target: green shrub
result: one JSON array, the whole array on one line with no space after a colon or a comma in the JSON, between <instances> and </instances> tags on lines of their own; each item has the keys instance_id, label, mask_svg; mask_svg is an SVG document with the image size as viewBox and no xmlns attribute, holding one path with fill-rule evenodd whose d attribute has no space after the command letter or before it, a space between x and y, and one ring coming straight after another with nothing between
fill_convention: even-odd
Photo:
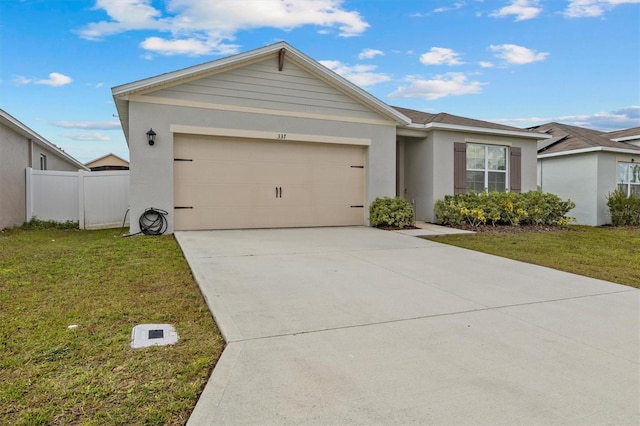
<instances>
[{"instance_id":1,"label":"green shrub","mask_svg":"<svg viewBox=\"0 0 640 426\"><path fill-rule=\"evenodd\" d=\"M403 228L410 226L414 224L414 213L412 205L407 201L399 197L394 198L388 197L379 197L369 206L369 220L372 226L381 227L386 227L384 226Z\"/></svg>"},{"instance_id":2,"label":"green shrub","mask_svg":"<svg viewBox=\"0 0 640 426\"><path fill-rule=\"evenodd\" d=\"M565 215L576 206L571 200L564 201L554 194L531 191L526 193L504 192L476 193L472 191L466 194L448 195L442 200L437 201L434 208L437 223L455 226L466 224L476 227L482 224L519 226L520 225L558 225L565 226L572 220Z\"/></svg>"},{"instance_id":3,"label":"green shrub","mask_svg":"<svg viewBox=\"0 0 640 426\"><path fill-rule=\"evenodd\" d=\"M55 229L79 229L79 221L71 221L59 222L51 220L41 220L34 216L29 222L26 222L19 228L25 230L32 230Z\"/></svg>"},{"instance_id":4,"label":"green shrub","mask_svg":"<svg viewBox=\"0 0 640 426\"><path fill-rule=\"evenodd\" d=\"M632 194L629 198L624 191L617 189L607 196L607 206L609 207L612 224L616 226L620 226L631 225L636 226L640 225L640 195Z\"/></svg>"}]
</instances>

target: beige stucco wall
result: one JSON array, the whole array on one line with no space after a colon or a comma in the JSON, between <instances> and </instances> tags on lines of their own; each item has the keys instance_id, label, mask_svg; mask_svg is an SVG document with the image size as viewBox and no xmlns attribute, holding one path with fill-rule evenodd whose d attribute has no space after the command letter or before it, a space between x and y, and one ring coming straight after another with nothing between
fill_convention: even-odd
<instances>
[{"instance_id":1,"label":"beige stucco wall","mask_svg":"<svg viewBox=\"0 0 640 426\"><path fill-rule=\"evenodd\" d=\"M131 233L139 232L137 218L149 207L161 208L169 212L168 219L168 232L173 232L173 135L170 130L170 125L200 126L211 128L219 128L280 133L289 133L370 139L371 144L367 151L367 189L365 209L377 196L393 196L395 192L395 123L381 124L367 124L359 122L337 121L322 119L291 117L284 113L276 115L217 110L181 106L161 105L130 101L129 106L129 139L131 178ZM155 146L149 146L146 139L146 132L152 127L157 134Z\"/></svg>"},{"instance_id":2,"label":"beige stucco wall","mask_svg":"<svg viewBox=\"0 0 640 426\"><path fill-rule=\"evenodd\" d=\"M62 157L56 152L40 145L36 143L32 143L32 158L31 167L35 170L40 170L40 155L43 154L47 157L47 170L66 171L79 171L79 166Z\"/></svg>"},{"instance_id":3,"label":"beige stucco wall","mask_svg":"<svg viewBox=\"0 0 640 426\"><path fill-rule=\"evenodd\" d=\"M434 210L435 202L447 195L452 195L454 191L454 175L453 171L454 151L454 142L498 144L521 148L521 160L522 174L521 178L522 192L536 190L536 171L537 141L533 139L490 135L451 131L434 130L426 134L424 138L407 137L403 138L405 159L404 164L404 177L406 190L404 198L415 203L416 219L431 222L435 220Z\"/></svg>"},{"instance_id":4,"label":"beige stucco wall","mask_svg":"<svg viewBox=\"0 0 640 426\"><path fill-rule=\"evenodd\" d=\"M2 124L0 124L0 229L14 226L22 224L25 220L26 203L25 200L25 169L29 163L29 143L24 137Z\"/></svg>"}]
</instances>

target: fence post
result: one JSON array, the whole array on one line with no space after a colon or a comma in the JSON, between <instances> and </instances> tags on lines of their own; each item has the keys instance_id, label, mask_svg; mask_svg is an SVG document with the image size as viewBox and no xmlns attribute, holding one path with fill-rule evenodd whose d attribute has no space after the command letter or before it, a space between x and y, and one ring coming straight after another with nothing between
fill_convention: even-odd
<instances>
[{"instance_id":1,"label":"fence post","mask_svg":"<svg viewBox=\"0 0 640 426\"><path fill-rule=\"evenodd\" d=\"M84 178L84 171L80 169L78 172L78 187L79 195L78 200L79 200L78 204L79 212L79 229L84 230L86 229L85 224L85 201Z\"/></svg>"},{"instance_id":2,"label":"fence post","mask_svg":"<svg viewBox=\"0 0 640 426\"><path fill-rule=\"evenodd\" d=\"M26 167L25 172L25 191L26 211L25 209L26 215L25 222L29 222L31 220L33 213L33 194L32 167Z\"/></svg>"}]
</instances>

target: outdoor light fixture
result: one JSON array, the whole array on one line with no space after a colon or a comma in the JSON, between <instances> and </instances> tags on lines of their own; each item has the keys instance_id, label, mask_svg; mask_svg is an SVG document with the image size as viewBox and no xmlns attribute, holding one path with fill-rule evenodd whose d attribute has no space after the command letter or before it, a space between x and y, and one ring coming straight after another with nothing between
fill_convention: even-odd
<instances>
[{"instance_id":1,"label":"outdoor light fixture","mask_svg":"<svg viewBox=\"0 0 640 426\"><path fill-rule=\"evenodd\" d=\"M156 134L151 127L150 130L147 132L146 133L149 145L152 146L155 144L155 138Z\"/></svg>"}]
</instances>

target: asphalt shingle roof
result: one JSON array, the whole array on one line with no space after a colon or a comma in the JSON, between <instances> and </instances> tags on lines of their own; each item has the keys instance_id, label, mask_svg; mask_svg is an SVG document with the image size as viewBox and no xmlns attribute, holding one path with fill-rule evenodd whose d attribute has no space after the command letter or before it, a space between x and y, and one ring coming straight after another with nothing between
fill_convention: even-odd
<instances>
[{"instance_id":1,"label":"asphalt shingle roof","mask_svg":"<svg viewBox=\"0 0 640 426\"><path fill-rule=\"evenodd\" d=\"M400 107L392 106L393 108L411 119L413 124L420 124L439 123L484 128L511 131L526 132L526 129L519 128L485 121L468 118L445 113L432 114L420 111Z\"/></svg>"},{"instance_id":2,"label":"asphalt shingle roof","mask_svg":"<svg viewBox=\"0 0 640 426\"><path fill-rule=\"evenodd\" d=\"M609 132L606 134L612 139L623 138L636 136L639 140L640 138L640 127L635 127L633 128L627 129Z\"/></svg>"},{"instance_id":3,"label":"asphalt shingle roof","mask_svg":"<svg viewBox=\"0 0 640 426\"><path fill-rule=\"evenodd\" d=\"M605 147L612 148L636 150L640 152L640 148L623 142L618 142L611 140L611 134L599 131L553 122L529 128L528 130L551 135L552 139L538 142L538 154L543 152L546 154L598 147Z\"/></svg>"}]
</instances>

